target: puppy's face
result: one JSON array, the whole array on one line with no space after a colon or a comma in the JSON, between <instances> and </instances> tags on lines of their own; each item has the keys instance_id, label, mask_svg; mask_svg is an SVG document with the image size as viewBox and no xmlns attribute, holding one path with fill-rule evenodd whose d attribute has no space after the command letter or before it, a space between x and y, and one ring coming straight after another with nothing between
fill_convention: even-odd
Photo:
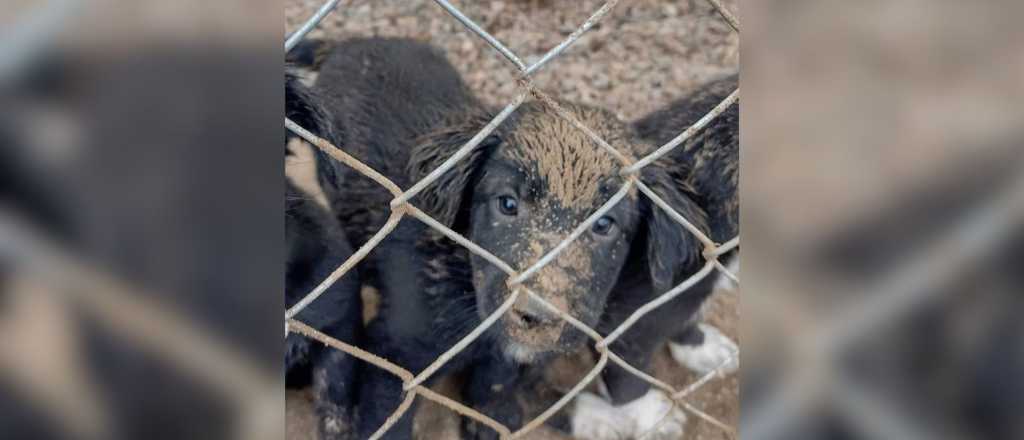
<instances>
[{"instance_id":1,"label":"puppy's face","mask_svg":"<svg viewBox=\"0 0 1024 440\"><path fill-rule=\"evenodd\" d=\"M495 149L480 166L473 186L468 235L470 239L519 270L526 270L568 237L572 231L621 189L625 182L619 175L620 163L574 127L543 106L528 106L519 112L514 123L491 139ZM632 190L615 207L601 217L563 251L522 285L558 309L591 326L595 325L625 262L639 223L637 191ZM506 356L521 362L529 362L544 354L570 350L584 340L584 335L524 291L496 326ZM493 312L512 294L506 274L482 258L474 255L472 263L478 310L482 318ZM612 145L626 145L626 128L607 113L593 109L570 107L575 115Z\"/></svg>"},{"instance_id":2,"label":"puppy's face","mask_svg":"<svg viewBox=\"0 0 1024 440\"><path fill-rule=\"evenodd\" d=\"M623 164L549 107L535 102L524 105L487 139L419 195L415 203L442 222L522 272L550 252L626 184L619 174ZM696 239L632 187L616 205L521 285L560 311L565 312L593 328L600 317L611 292L624 270L648 271L655 294L669 290L679 274L696 270L701 248ZM526 363L545 355L574 350L586 336L522 290L512 308L492 328L502 351L511 359ZM412 151L410 174L416 181L428 175L478 132L492 117L484 112L459 125L453 125L430 135ZM626 157L637 157L652 147L637 142L634 133L607 111L563 102L562 107ZM698 227L706 230L706 215L691 199L685 183L671 177L665 162L657 162L643 169L639 178L686 219ZM515 292L507 285L507 275L482 257L471 254L470 263L476 310L482 320L494 312Z\"/></svg>"}]
</instances>

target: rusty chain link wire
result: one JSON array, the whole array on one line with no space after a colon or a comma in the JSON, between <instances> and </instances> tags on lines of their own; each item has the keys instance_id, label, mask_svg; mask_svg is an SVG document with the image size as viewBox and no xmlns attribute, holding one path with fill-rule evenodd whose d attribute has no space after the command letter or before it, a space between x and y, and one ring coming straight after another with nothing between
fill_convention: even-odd
<instances>
[{"instance_id":1,"label":"rusty chain link wire","mask_svg":"<svg viewBox=\"0 0 1024 440\"><path fill-rule=\"evenodd\" d=\"M639 178L640 170L685 142L739 99L738 89L681 134L643 158L633 162L566 111L533 83L532 75L565 50L615 8L619 0L608 0L568 36L531 65L526 65L520 57L449 2L445 0L434 0L441 8L497 51L517 69L521 92L479 132L436 169L404 191L387 178L324 139L317 137L286 117L285 127L329 155L375 181L395 196L390 203L391 215L385 225L312 291L285 312L285 335L292 331L316 340L389 372L402 380L405 394L400 405L369 439L377 439L386 433L410 407L416 396L428 399L494 429L503 438L519 438L540 426L564 407L590 384L611 361L669 395L674 405L665 416L677 405L734 437L735 429L692 406L684 399L719 375L724 367L737 359L736 352L713 370L684 389L678 390L629 364L609 349L610 344L648 313L676 297L716 270L737 284L738 280L717 259L739 245L738 236L721 245L716 243L666 203ZM623 165L620 173L625 182L622 188L551 250L527 268L519 270L434 219L410 203L411 199L458 163L521 105L529 96L541 100ZM491 263L508 275L507 283L513 292L506 301L469 333L419 373L411 372L383 358L328 336L295 319L296 315L320 296L336 281L362 261L397 225L405 215L414 217ZM634 187L646 196L703 244L705 265L686 280L639 308L607 336L603 336L577 319L552 305L522 284L554 259L599 218L611 209ZM600 356L595 366L555 404L514 432L509 428L463 404L432 391L423 384L453 357L472 343L508 310L520 295L526 295L592 339ZM286 41L286 51L293 47L337 6L339 0L329 0ZM708 0L712 6L734 30L739 31L738 20L717 0Z\"/></svg>"}]
</instances>

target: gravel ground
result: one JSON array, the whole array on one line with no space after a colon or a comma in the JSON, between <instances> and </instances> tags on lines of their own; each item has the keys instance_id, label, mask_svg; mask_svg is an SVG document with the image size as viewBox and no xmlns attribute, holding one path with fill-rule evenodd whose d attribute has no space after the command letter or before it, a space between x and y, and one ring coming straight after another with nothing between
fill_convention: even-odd
<instances>
[{"instance_id":1,"label":"gravel ground","mask_svg":"<svg viewBox=\"0 0 1024 440\"><path fill-rule=\"evenodd\" d=\"M537 72L536 84L556 97L609 108L625 120L634 120L686 94L691 89L715 77L736 71L739 67L739 38L704 0L674 2L643 0L623 2L567 51ZM377 2L345 1L310 34L314 38L341 40L354 37L377 36L408 37L426 41L443 48L467 82L482 100L496 106L506 104L515 96L514 67L476 35L467 30L433 2L386 0ZM529 63L560 42L601 5L601 1L501 1L459 2L455 5ZM708 383L688 399L694 407L733 427L739 416L738 377L731 376ZM457 438L458 420L449 410L430 403L420 406L416 421L418 438L433 439ZM315 438L315 423L310 411L309 392L291 390L288 395L288 437L294 439ZM738 294L724 292L717 294L708 310L707 320L738 341ZM656 358L654 375L680 389L698 377L673 363L666 350ZM318 8L321 1L295 0L286 3L286 32L291 32ZM731 439L727 433L690 413L684 439ZM288 174L299 178L312 191L308 157L300 157L288 163ZM567 377L581 377L589 367L583 362L565 364L555 373ZM545 428L530 438L549 439L565 438ZM439 385L440 390L454 397L457 389L449 382ZM722 2L732 11L737 11L736 0ZM560 386L553 385L548 393L557 397Z\"/></svg>"},{"instance_id":2,"label":"gravel ground","mask_svg":"<svg viewBox=\"0 0 1024 440\"><path fill-rule=\"evenodd\" d=\"M623 2L570 48L538 72L536 80L540 87L562 98L605 107L628 119L635 119L663 105L710 78L735 71L739 64L739 37L704 0L692 0L675 2L644 0ZM370 36L409 37L429 42L443 49L479 97L492 104L504 105L515 96L514 66L481 39L465 28L434 3L427 1L386 0L374 2L345 1L310 34L315 38L340 39ZM533 61L559 43L601 5L600 1L497 1L455 2L461 10L526 61ZM292 0L286 6L286 30L291 32L313 13L321 1ZM724 1L729 10L736 10L736 1Z\"/></svg>"}]
</instances>

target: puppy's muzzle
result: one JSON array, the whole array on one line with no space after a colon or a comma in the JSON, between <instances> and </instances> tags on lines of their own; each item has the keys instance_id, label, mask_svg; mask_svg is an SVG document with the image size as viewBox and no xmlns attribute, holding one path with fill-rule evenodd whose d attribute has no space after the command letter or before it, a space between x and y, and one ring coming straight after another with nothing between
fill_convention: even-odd
<instances>
[{"instance_id":1,"label":"puppy's muzzle","mask_svg":"<svg viewBox=\"0 0 1024 440\"><path fill-rule=\"evenodd\" d=\"M516 301L509 313L510 320L515 325L526 330L533 330L554 325L561 319L556 314L552 312L539 301L530 295L522 294Z\"/></svg>"}]
</instances>

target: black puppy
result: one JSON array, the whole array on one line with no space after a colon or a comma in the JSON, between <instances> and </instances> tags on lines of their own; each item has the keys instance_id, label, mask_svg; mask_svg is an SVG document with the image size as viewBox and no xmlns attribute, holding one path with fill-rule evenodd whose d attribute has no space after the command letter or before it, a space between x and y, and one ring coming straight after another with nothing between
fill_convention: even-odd
<instances>
[{"instance_id":1,"label":"black puppy","mask_svg":"<svg viewBox=\"0 0 1024 440\"><path fill-rule=\"evenodd\" d=\"M622 188L621 165L545 104L529 101L501 124L493 134L413 200L415 206L522 271L534 263ZM314 91L325 96L338 125L346 127L343 148L405 188L426 176L473 136L495 115L472 95L452 66L430 46L405 40L372 39L346 42L325 54ZM380 315L369 325L367 348L417 373L503 304L512 293L501 270L417 220L406 218L372 255L362 274L382 292ZM620 202L524 285L553 306L595 327L611 290L627 262L660 290L668 290L680 269L697 270L700 243L634 190L625 191ZM510 311L447 365L445 372L470 367L464 397L468 404L514 429L520 425L520 411L512 395L522 367L580 347L586 337L522 292ZM363 242L384 224L392 196L376 183L322 154L318 159L319 179L332 206L356 245ZM376 432L403 397L400 380L371 366L361 381L360 436ZM564 102L562 106L627 156L637 157L646 147L608 111ZM704 214L678 188L660 164L644 170L644 180L685 216L704 229ZM409 438L412 416L406 415L388 433L389 438ZM469 435L493 437L495 432L468 423Z\"/></svg>"},{"instance_id":2,"label":"black puppy","mask_svg":"<svg viewBox=\"0 0 1024 440\"><path fill-rule=\"evenodd\" d=\"M331 216L309 196L303 193L288 182L287 191L285 232L288 253L286 265L286 306L290 307L307 294L352 254L351 248ZM303 387L312 381L321 431L329 433L347 432L352 423L350 413L355 395L353 387L356 359L340 351L328 348L301 335L292 334L287 337L285 358L287 385L291 387ZM357 273L352 272L336 282L314 302L297 315L297 319L333 337L351 344L358 344L362 328L362 311Z\"/></svg>"},{"instance_id":3,"label":"black puppy","mask_svg":"<svg viewBox=\"0 0 1024 440\"><path fill-rule=\"evenodd\" d=\"M291 307L311 291L352 254L352 249L341 228L327 210L286 178L285 235L287 248L285 300L286 307ZM354 379L357 360L342 352L327 348L301 335L291 334L286 339L285 365L287 387L304 387L312 381L321 436L342 437L351 433L353 424L351 411L355 400ZM297 319L339 340L358 345L362 331L362 307L358 274L352 270L336 282L314 302L297 315ZM336 130L326 115L326 111L313 93L301 85L293 75L285 74L286 116L318 136L336 140Z\"/></svg>"},{"instance_id":4,"label":"black puppy","mask_svg":"<svg viewBox=\"0 0 1024 440\"><path fill-rule=\"evenodd\" d=\"M677 188L697 203L707 214L708 236L717 243L723 243L738 235L739 204L737 191L739 154L738 133L739 104L730 106L709 125L678 147L661 161ZM738 361L727 362L738 350L735 344L714 327L699 323L701 307L715 289L717 275L713 273L677 297L646 315L611 345L611 350L638 369L649 371L653 354L667 342L674 360L701 374L708 373L723 364L727 373L738 368ZM612 401L610 406L594 395L584 394L578 399L573 419L573 431L578 437L603 439L646 434L645 438L679 438L685 417L678 409L663 421L663 417L672 407L670 401L647 382L613 363L605 369L602 377ZM633 126L638 134L655 148L673 139L717 105L738 87L738 77L734 75L708 83L692 94L637 121ZM625 271L608 302L599 330L603 335L613 331L638 308L668 290L651 284L641 271ZM680 283L693 274L692 267L678 270L674 283ZM735 250L722 259L735 262Z\"/></svg>"}]
</instances>

